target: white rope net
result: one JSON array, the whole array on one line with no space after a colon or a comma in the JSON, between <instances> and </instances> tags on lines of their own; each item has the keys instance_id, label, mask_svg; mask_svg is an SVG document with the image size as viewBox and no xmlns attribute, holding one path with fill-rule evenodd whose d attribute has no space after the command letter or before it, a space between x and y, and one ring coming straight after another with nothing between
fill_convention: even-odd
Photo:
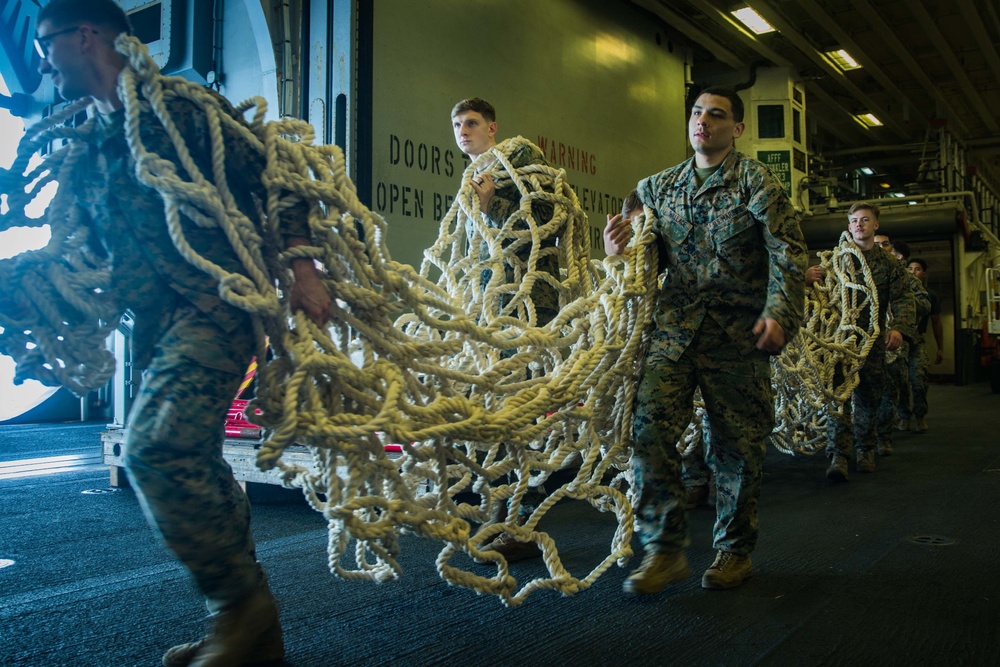
<instances>
[{"instance_id":1,"label":"white rope net","mask_svg":"<svg viewBox=\"0 0 1000 667\"><path fill-rule=\"evenodd\" d=\"M218 280L221 297L252 314L262 360L267 335L275 357L259 366L255 421L270 429L257 461L262 469L279 468L287 485L300 486L311 505L329 521L328 566L337 576L385 581L401 575L399 534L408 531L443 543L436 567L447 582L498 596L514 607L536 590L552 589L568 595L589 587L612 564L631 557L632 506L625 494L634 386L651 318L657 261L650 215L637 225L634 246L643 249L599 263L588 260L586 218L562 171L538 165L514 169L507 158L524 140L506 141L482 158L499 186L512 181L522 194L522 205L499 230L484 223L473 191L463 187L420 271L392 260L385 244L387 224L360 203L337 146L313 146L313 128L298 119L264 122L265 102L256 99L237 108L254 115L245 125L228 116L209 92L180 78L161 76L137 39L121 37L117 46L129 62L119 81L127 135L139 179L162 195L171 239L184 258ZM103 343L121 308L101 298L108 292L109 266L87 252L86 231L74 214L69 188L58 190L48 216L53 236L48 248L1 264L0 350L15 357L20 377L34 377L81 392L105 384L114 364ZM29 224L24 210L46 181L67 182L94 126L91 121L75 131L55 124L81 108L77 106L27 135L14 167L1 176L9 207L0 228ZM562 499L583 500L618 519L608 553L591 572L577 576L564 569L554 541L538 522ZM249 220L236 206L226 181L224 126L266 156L262 221ZM329 327L318 327L301 313L288 313L291 259L310 256L324 265L326 286L337 301ZM214 149L211 182L192 160L164 105L173 96L182 96L205 110ZM540 545L548 575L519 584L499 554L478 549L503 531ZM180 213L201 225L224 229L245 273L231 274L194 253L184 236ZM181 157L183 170L147 151L138 135L140 94L152 107ZM279 239L284 212L305 202L313 245L282 251ZM552 489L523 526L514 521L525 492L566 467L573 478ZM560 314L542 327L537 325L530 287L543 279L558 289ZM554 238L564 274L557 280L535 269L545 238ZM292 444L306 444L316 464L308 469L285 465L280 454ZM465 251L465 222L474 222L473 249L484 238L492 251L488 261ZM56 136L69 142L33 169L27 159ZM530 203L540 198L553 207L551 220L534 220ZM507 242L533 248L524 262L502 248ZM490 521L496 506L511 500L506 524ZM478 286L483 268L492 268L494 278L484 293ZM403 445L401 459L386 455L386 441ZM505 284L504 261L515 266L515 282Z\"/></svg>"},{"instance_id":2,"label":"white rope net","mask_svg":"<svg viewBox=\"0 0 1000 667\"><path fill-rule=\"evenodd\" d=\"M86 104L75 104L28 131L20 144L17 156L10 170L0 170L0 194L8 210L0 217L0 230L51 224L51 241L45 248L18 255L4 262L0 277L0 353L13 357L17 363L14 381L18 384L32 378L50 386L62 385L78 394L105 384L114 372L114 357L102 342L117 324L121 310L109 298L110 271L104 260L91 252L89 227L81 223L79 211L57 195L49 206L47 216L30 215L32 204L50 190L62 176L72 173L95 126L92 121L75 130L59 124L84 109ZM71 138L78 139L49 154L43 163L33 164L31 157L51 142L58 143Z\"/></svg>"},{"instance_id":3,"label":"white rope net","mask_svg":"<svg viewBox=\"0 0 1000 667\"><path fill-rule=\"evenodd\" d=\"M118 83L138 178L161 194L172 241L185 259L218 280L221 297L252 315L262 360L267 336L275 356L259 366L255 421L269 428L257 462L262 469L279 468L286 484L298 487L329 523L328 558L331 572L348 579L391 580L401 575L399 534L409 532L442 542L437 569L447 582L498 596L508 606L520 605L533 591L551 589L570 595L588 587L614 563L631 557L633 514L627 494L633 396L655 304L657 262L650 211L637 223L630 253L600 262L589 261L587 219L563 172L541 164L514 168L508 156L526 141L518 138L500 144L468 167L490 173L499 187L512 182L521 194L520 206L499 230L486 224L471 186L462 187L419 271L392 260L386 246L387 224L359 201L337 146L315 146L312 127L295 119L264 122L265 104L259 98L237 108L254 115L244 124L227 115L208 91L181 78L161 76L138 40L122 37L117 45L129 62ZM108 381L115 361L103 344L122 308L108 299L110 267L92 252L67 188L58 190L45 219L30 219L25 211L49 181L67 184L95 126L91 120L75 130L58 124L84 107L76 105L27 133L13 167L0 175L0 189L9 204L0 228L50 223L53 238L47 247L0 264L0 352L14 356L20 379L31 377L83 393ZM851 324L861 308L872 308L870 276L843 242L828 258L827 282L812 293L799 351L785 352L778 369L780 431L794 434L777 446L797 452L808 446L806 413L837 408L848 395L874 334ZM539 522L563 499L583 500L618 519L608 553L591 572L577 576L564 568L554 541ZM266 156L264 216L254 221L238 209L226 181L224 126ZM327 289L337 298L332 321L325 328L288 309L290 261L309 256L323 264ZM205 110L214 149L211 180L194 163L164 104L172 95L186 98ZM503 531L540 545L548 575L519 584L501 555L479 549ZM224 229L245 273L231 274L194 253L184 236L181 213L198 224ZM181 157L183 170L147 151L139 136L139 93L152 107ZM281 251L282 215L302 202L308 209L312 245ZM539 325L531 295L536 281L548 281L559 294L559 313L552 321ZM548 495L521 526L515 521L525 492L548 481ZM295 443L308 446L316 465L306 468L287 465L280 454ZM535 267L548 251L557 253L563 273L558 279ZM56 138L67 143L33 168L29 159ZM551 219L535 220L531 205L541 200L552 207ZM492 522L495 509L511 501L506 522ZM403 445L401 458L386 455L386 442ZM571 479L553 486L551 475L564 468ZM485 261L473 250L484 240L491 251ZM832 384L836 362L843 365L843 383ZM484 268L494 276L484 291L479 284ZM694 436L689 429L678 446L692 446ZM514 281L507 282L504 263L513 267ZM868 283L855 279L859 263ZM527 260L513 251L530 246ZM814 415L808 429L822 432ZM466 240L467 221L475 232Z\"/></svg>"},{"instance_id":4,"label":"white rope net","mask_svg":"<svg viewBox=\"0 0 1000 667\"><path fill-rule=\"evenodd\" d=\"M770 440L780 451L790 454L813 454L824 449L827 439L827 421L842 410L858 383L860 370L872 346L879 335L877 291L866 260L846 231L833 251L818 252L824 272L824 280L806 288L806 301L802 328L799 333L772 362L776 424ZM866 312L869 327L858 326L859 317Z\"/></svg>"}]
</instances>

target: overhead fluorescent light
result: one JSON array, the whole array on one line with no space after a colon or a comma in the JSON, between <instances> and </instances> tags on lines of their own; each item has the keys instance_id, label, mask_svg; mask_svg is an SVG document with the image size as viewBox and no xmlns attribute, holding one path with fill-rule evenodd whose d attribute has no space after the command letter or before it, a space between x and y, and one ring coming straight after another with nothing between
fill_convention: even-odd
<instances>
[{"instance_id":1,"label":"overhead fluorescent light","mask_svg":"<svg viewBox=\"0 0 1000 667\"><path fill-rule=\"evenodd\" d=\"M828 51L823 54L832 62L843 71L848 71L858 69L862 67L851 55L851 54L844 49L838 49L840 50Z\"/></svg>"},{"instance_id":2,"label":"overhead fluorescent light","mask_svg":"<svg viewBox=\"0 0 1000 667\"><path fill-rule=\"evenodd\" d=\"M759 35L777 31L773 26L772 26L759 14L749 6L746 6L729 12L738 20L755 34Z\"/></svg>"},{"instance_id":3,"label":"overhead fluorescent light","mask_svg":"<svg viewBox=\"0 0 1000 667\"><path fill-rule=\"evenodd\" d=\"M858 170L863 174L869 176L875 175L875 171L869 167L862 167Z\"/></svg>"},{"instance_id":4,"label":"overhead fluorescent light","mask_svg":"<svg viewBox=\"0 0 1000 667\"><path fill-rule=\"evenodd\" d=\"M889 193L890 198L891 197L898 198L904 198L907 196L903 193L898 192Z\"/></svg>"},{"instance_id":5,"label":"overhead fluorescent light","mask_svg":"<svg viewBox=\"0 0 1000 667\"><path fill-rule=\"evenodd\" d=\"M856 114L854 117L861 125L868 128L882 126L883 124L881 120L872 113Z\"/></svg>"}]
</instances>

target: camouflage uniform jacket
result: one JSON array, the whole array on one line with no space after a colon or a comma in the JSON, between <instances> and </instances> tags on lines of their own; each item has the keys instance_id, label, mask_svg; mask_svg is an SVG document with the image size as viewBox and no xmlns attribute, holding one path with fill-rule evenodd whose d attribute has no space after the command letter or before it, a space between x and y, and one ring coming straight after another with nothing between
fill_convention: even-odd
<instances>
[{"instance_id":1,"label":"camouflage uniform jacket","mask_svg":"<svg viewBox=\"0 0 1000 667\"><path fill-rule=\"evenodd\" d=\"M514 211L521 207L521 194L513 181L509 181L496 189L488 204L485 214L488 223L492 228L500 229ZM537 311L541 310L551 316L559 310L558 293L551 285L538 281L535 285L531 296ZM548 165L542 154L533 144L525 143L516 149L508 158L515 170L533 164ZM531 210L537 224L541 225L551 221L555 208L548 202L537 200L531 204ZM560 279L558 255L554 254L539 259L536 268ZM515 251L519 260L526 263L531 251L531 244L524 244ZM484 242L480 246L480 262L490 258L489 245ZM491 271L487 269L481 273L481 288L485 290L492 275ZM505 264L507 283L513 283L515 279L513 265ZM556 239L551 237L542 241L542 248L550 248L556 246ZM474 230L471 220L466 225L467 236L471 242ZM528 229L523 221L514 226L515 230ZM508 240L503 244L505 248L511 244Z\"/></svg>"},{"instance_id":2,"label":"camouflage uniform jacket","mask_svg":"<svg viewBox=\"0 0 1000 667\"><path fill-rule=\"evenodd\" d=\"M916 323L914 295L909 278L913 277L894 256L877 247L862 252L876 286L879 304L878 313L880 330L886 332L888 309L891 308L893 317L890 329L901 332L905 342L912 343L916 340ZM869 324L867 311L863 309L857 325L867 328ZM879 340L884 342L884 336L880 336Z\"/></svg>"},{"instance_id":3,"label":"camouflage uniform jacket","mask_svg":"<svg viewBox=\"0 0 1000 667\"><path fill-rule=\"evenodd\" d=\"M667 247L666 276L661 289L655 318L658 328L671 334L667 355L677 360L693 339L707 315L717 322L743 354L753 350L758 336L751 331L758 318L773 318L782 326L788 339L796 334L801 324L804 302L804 272L807 262L806 251L798 216L781 184L763 164L732 150L720 166L699 188L695 176L693 158L639 182L637 189L639 199L657 213L654 228Z\"/></svg>"},{"instance_id":4,"label":"camouflage uniform jacket","mask_svg":"<svg viewBox=\"0 0 1000 667\"><path fill-rule=\"evenodd\" d=\"M908 284L914 298L915 310L915 321L919 321L930 313L932 306L931 300L927 290L918 278L908 271L905 271L909 277Z\"/></svg>"},{"instance_id":5,"label":"camouflage uniform jacket","mask_svg":"<svg viewBox=\"0 0 1000 667\"><path fill-rule=\"evenodd\" d=\"M96 232L111 263L112 285L118 305L136 313L136 327L132 334L139 368L144 366L178 299L184 299L209 316L227 333L246 323L246 314L220 299L217 280L186 261L172 242L167 228L163 199L157 191L139 182L123 128L124 109L98 116L96 134L73 176L70 195L88 223ZM225 133L227 182L242 211L257 220L255 198L263 201L266 195L259 178L264 166L263 156L233 133ZM203 174L212 182L212 157L204 112L187 100L175 97L166 99L167 108ZM182 214L181 222L186 238L196 253L233 273L245 273L222 229L200 227ZM142 101L140 136L147 150L173 163L180 178L188 177L168 136L146 101ZM287 233L307 235L306 220L300 216ZM235 117L235 111L220 97L224 107Z\"/></svg>"}]
</instances>

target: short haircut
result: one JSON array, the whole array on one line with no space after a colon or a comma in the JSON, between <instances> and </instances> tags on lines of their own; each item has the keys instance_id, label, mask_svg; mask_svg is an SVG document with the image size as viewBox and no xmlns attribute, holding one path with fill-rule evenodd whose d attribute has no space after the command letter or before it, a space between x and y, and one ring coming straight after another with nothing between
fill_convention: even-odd
<instances>
[{"instance_id":1,"label":"short haircut","mask_svg":"<svg viewBox=\"0 0 1000 667\"><path fill-rule=\"evenodd\" d=\"M894 241L892 245L894 251L902 255L904 260L908 260L911 253L911 251L908 245L905 241Z\"/></svg>"},{"instance_id":2,"label":"short haircut","mask_svg":"<svg viewBox=\"0 0 1000 667\"><path fill-rule=\"evenodd\" d=\"M877 221L879 219L880 209L877 205L869 202L857 202L851 206L848 212L848 216L853 215L856 211L864 209L870 210Z\"/></svg>"},{"instance_id":3,"label":"short haircut","mask_svg":"<svg viewBox=\"0 0 1000 667\"><path fill-rule=\"evenodd\" d=\"M47 21L59 27L75 23L89 23L108 28L111 33L112 40L120 33L132 34L130 23L123 9L114 0L54 0L45 6L38 13L38 22Z\"/></svg>"},{"instance_id":4,"label":"short haircut","mask_svg":"<svg viewBox=\"0 0 1000 667\"><path fill-rule=\"evenodd\" d=\"M494 107L488 102L480 98L470 98L462 100L456 104L451 113L452 118L462 113L471 111L480 113L487 122L491 123L496 121L496 113Z\"/></svg>"},{"instance_id":5,"label":"short haircut","mask_svg":"<svg viewBox=\"0 0 1000 667\"><path fill-rule=\"evenodd\" d=\"M636 190L632 190L625 198L622 205L622 214L625 215L635 210L643 211L643 205L639 198Z\"/></svg>"},{"instance_id":6,"label":"short haircut","mask_svg":"<svg viewBox=\"0 0 1000 667\"><path fill-rule=\"evenodd\" d=\"M699 94L699 97L706 94L723 97L730 100L733 117L736 123L743 122L745 113L743 101L735 90L731 88L719 86L714 86L703 89Z\"/></svg>"},{"instance_id":7,"label":"short haircut","mask_svg":"<svg viewBox=\"0 0 1000 667\"><path fill-rule=\"evenodd\" d=\"M927 268L927 263L924 259L920 258L914 258L908 260L908 265L916 263L916 264L920 265L923 271L926 272L928 267Z\"/></svg>"}]
</instances>

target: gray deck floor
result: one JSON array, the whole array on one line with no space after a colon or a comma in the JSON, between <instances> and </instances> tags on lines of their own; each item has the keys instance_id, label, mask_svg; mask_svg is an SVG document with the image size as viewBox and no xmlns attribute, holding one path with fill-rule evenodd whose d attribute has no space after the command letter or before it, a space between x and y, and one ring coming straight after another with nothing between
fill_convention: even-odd
<instances>
[{"instance_id":1,"label":"gray deck floor","mask_svg":"<svg viewBox=\"0 0 1000 667\"><path fill-rule=\"evenodd\" d=\"M881 460L876 474L852 474L848 484L830 485L824 479L825 460L769 453L761 508L762 534L754 559L756 577L737 591L709 592L700 589L698 576L659 595L640 598L624 597L620 586L629 569L612 568L590 589L568 598L552 593L535 593L521 608L507 609L496 599L445 585L433 567L439 544L415 537L403 537L403 580L385 585L337 580L326 569L324 522L294 492L253 488L254 526L260 554L282 606L289 663L300 667L400 665L570 666L577 665L1000 665L1000 396L991 394L988 385L932 386L928 433L897 433L895 456ZM0 557L15 563L0 569L0 666L156 666L165 647L198 637L206 625L203 608L188 579L146 526L132 492L83 493L108 487L108 472L95 463L100 425L0 426ZM546 520L566 564L575 572L586 572L607 550L614 521L578 502L558 505ZM693 511L690 559L697 576L711 561L712 510ZM17 461L77 455L49 475ZM538 562L513 565L519 580L541 571Z\"/></svg>"}]
</instances>

